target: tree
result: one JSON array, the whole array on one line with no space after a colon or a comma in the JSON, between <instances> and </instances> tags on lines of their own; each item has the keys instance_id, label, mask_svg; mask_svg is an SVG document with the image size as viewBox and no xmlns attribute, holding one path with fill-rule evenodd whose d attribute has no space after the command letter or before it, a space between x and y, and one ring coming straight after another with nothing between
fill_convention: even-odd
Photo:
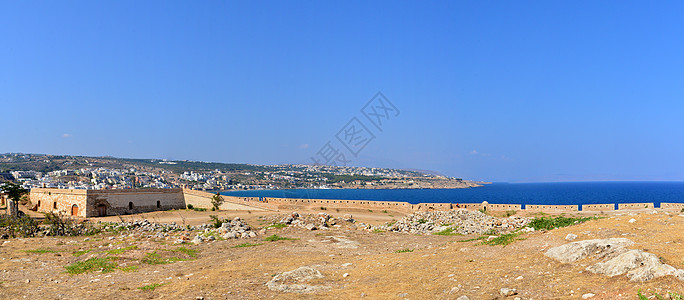
<instances>
[{"instance_id":1,"label":"tree","mask_svg":"<svg viewBox=\"0 0 684 300\"><path fill-rule=\"evenodd\" d=\"M18 217L18 204L20 200L23 195L28 193L28 190L24 189L21 185L10 182L6 182L0 186L0 190L1 190L8 195L9 201L8 206L9 210L9 214L14 217Z\"/></svg>"},{"instance_id":2,"label":"tree","mask_svg":"<svg viewBox=\"0 0 684 300\"><path fill-rule=\"evenodd\" d=\"M224 200L218 192L212 197L211 202L213 206L214 210L219 210L219 206L223 204Z\"/></svg>"}]
</instances>

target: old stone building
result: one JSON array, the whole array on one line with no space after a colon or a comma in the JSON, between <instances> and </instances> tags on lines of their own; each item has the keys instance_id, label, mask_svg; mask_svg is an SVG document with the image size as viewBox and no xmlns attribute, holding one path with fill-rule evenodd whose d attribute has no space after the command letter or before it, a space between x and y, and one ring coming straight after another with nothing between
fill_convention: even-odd
<instances>
[{"instance_id":1,"label":"old stone building","mask_svg":"<svg viewBox=\"0 0 684 300\"><path fill-rule=\"evenodd\" d=\"M82 217L92 217L114 215L122 215L153 211L185 208L185 202L182 189L130 189L96 190L34 188L30 193L30 201L37 206L37 211L63 213L68 215Z\"/></svg>"}]
</instances>

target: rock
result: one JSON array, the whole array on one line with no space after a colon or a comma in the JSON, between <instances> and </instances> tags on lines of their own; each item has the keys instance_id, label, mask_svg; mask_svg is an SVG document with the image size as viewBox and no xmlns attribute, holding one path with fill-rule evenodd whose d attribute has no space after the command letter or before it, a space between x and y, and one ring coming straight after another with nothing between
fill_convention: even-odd
<instances>
[{"instance_id":1,"label":"rock","mask_svg":"<svg viewBox=\"0 0 684 300\"><path fill-rule=\"evenodd\" d=\"M229 232L225 234L222 237L222 238L227 239L233 239L237 238L236 234L232 232Z\"/></svg>"},{"instance_id":2,"label":"rock","mask_svg":"<svg viewBox=\"0 0 684 300\"><path fill-rule=\"evenodd\" d=\"M678 269L666 264L663 264L657 256L651 253L646 252L642 250L629 250L607 261L598 263L592 266L587 267L587 270L594 273L603 274L611 277L624 274L632 281L639 281L641 282L650 280L654 278L670 275L677 277L680 280L684 280L684 270Z\"/></svg>"},{"instance_id":3,"label":"rock","mask_svg":"<svg viewBox=\"0 0 684 300\"><path fill-rule=\"evenodd\" d=\"M633 218L628 221L630 223L635 223L636 221L637 220Z\"/></svg>"},{"instance_id":4,"label":"rock","mask_svg":"<svg viewBox=\"0 0 684 300\"><path fill-rule=\"evenodd\" d=\"M557 260L564 263L573 262L586 257L591 254L598 258L603 258L619 254L627 251L624 247L634 244L631 240L624 238L612 238L608 239L599 239L579 241L552 248L548 250L544 253L546 256Z\"/></svg>"},{"instance_id":5,"label":"rock","mask_svg":"<svg viewBox=\"0 0 684 300\"><path fill-rule=\"evenodd\" d=\"M565 240L571 241L575 240L578 236L575 234L571 234L573 233L569 234L565 237Z\"/></svg>"},{"instance_id":6,"label":"rock","mask_svg":"<svg viewBox=\"0 0 684 300\"><path fill-rule=\"evenodd\" d=\"M397 295L399 298L406 298L408 295L408 293L401 293Z\"/></svg>"},{"instance_id":7,"label":"rock","mask_svg":"<svg viewBox=\"0 0 684 300\"><path fill-rule=\"evenodd\" d=\"M587 293L585 294L584 294L580 297L583 299L587 299L591 298L595 296L595 294L591 293Z\"/></svg>"},{"instance_id":8,"label":"rock","mask_svg":"<svg viewBox=\"0 0 684 300\"><path fill-rule=\"evenodd\" d=\"M324 278L324 276L317 270L310 267L300 267L300 268L290 271L278 274L265 284L270 289L274 291L286 292L307 293L330 289L332 287L324 286L309 285L300 283L314 279Z\"/></svg>"},{"instance_id":9,"label":"rock","mask_svg":"<svg viewBox=\"0 0 684 300\"><path fill-rule=\"evenodd\" d=\"M198 235L197 236L196 235L192 241L192 243L197 244L201 244L203 241L202 237Z\"/></svg>"},{"instance_id":10,"label":"rock","mask_svg":"<svg viewBox=\"0 0 684 300\"><path fill-rule=\"evenodd\" d=\"M515 280L521 280L525 278L522 276L517 276L519 277L515 278Z\"/></svg>"},{"instance_id":11,"label":"rock","mask_svg":"<svg viewBox=\"0 0 684 300\"><path fill-rule=\"evenodd\" d=\"M500 294L505 297L515 295L517 294L517 290L516 289L502 288L500 290Z\"/></svg>"},{"instance_id":12,"label":"rock","mask_svg":"<svg viewBox=\"0 0 684 300\"><path fill-rule=\"evenodd\" d=\"M343 276L345 278L349 276L349 273L344 273Z\"/></svg>"},{"instance_id":13,"label":"rock","mask_svg":"<svg viewBox=\"0 0 684 300\"><path fill-rule=\"evenodd\" d=\"M465 295L458 297L457 300L468 300L470 299L466 296Z\"/></svg>"},{"instance_id":14,"label":"rock","mask_svg":"<svg viewBox=\"0 0 684 300\"><path fill-rule=\"evenodd\" d=\"M312 231L317 229L317 227L313 224L306 224L304 227L307 229Z\"/></svg>"}]
</instances>

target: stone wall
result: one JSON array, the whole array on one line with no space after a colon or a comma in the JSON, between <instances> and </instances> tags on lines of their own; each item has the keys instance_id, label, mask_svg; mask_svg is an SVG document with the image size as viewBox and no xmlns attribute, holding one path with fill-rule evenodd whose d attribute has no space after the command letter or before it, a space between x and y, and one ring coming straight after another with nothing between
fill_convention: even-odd
<instances>
[{"instance_id":1,"label":"stone wall","mask_svg":"<svg viewBox=\"0 0 684 300\"><path fill-rule=\"evenodd\" d=\"M37 205L37 211L44 212L62 213L68 215L73 215L74 204L77 207L75 216L82 217L87 217L86 211L87 203L87 190L67 189L51 189L35 188L30 190L30 199L32 204Z\"/></svg>"},{"instance_id":2,"label":"stone wall","mask_svg":"<svg viewBox=\"0 0 684 300\"><path fill-rule=\"evenodd\" d=\"M240 197L226 196L222 195L224 202L219 208L222 210L264 210L269 208L260 202L258 197ZM211 199L215 194L202 191L183 189L183 194L185 201L185 205L192 204L194 207L211 209L213 206L211 203Z\"/></svg>"},{"instance_id":3,"label":"stone wall","mask_svg":"<svg viewBox=\"0 0 684 300\"><path fill-rule=\"evenodd\" d=\"M633 209L639 209L650 208L654 208L654 204L652 203L621 203L619 204L618 205L618 210Z\"/></svg>"},{"instance_id":4,"label":"stone wall","mask_svg":"<svg viewBox=\"0 0 684 300\"><path fill-rule=\"evenodd\" d=\"M525 208L526 211L553 212L579 211L578 210L578 205L526 205Z\"/></svg>"},{"instance_id":5,"label":"stone wall","mask_svg":"<svg viewBox=\"0 0 684 300\"><path fill-rule=\"evenodd\" d=\"M582 205L582 211L611 211L615 210L615 205L613 204L589 204L587 205Z\"/></svg>"},{"instance_id":6,"label":"stone wall","mask_svg":"<svg viewBox=\"0 0 684 300\"><path fill-rule=\"evenodd\" d=\"M88 205L86 211L86 217L99 216L99 206L106 206L106 215L112 215L119 214L121 215L162 210L181 209L185 209L185 201L183 196L182 189L115 189L111 190L87 190L87 197Z\"/></svg>"},{"instance_id":7,"label":"stone wall","mask_svg":"<svg viewBox=\"0 0 684 300\"><path fill-rule=\"evenodd\" d=\"M99 216L104 211L106 215L125 214L174 209L185 209L188 203L200 208L212 208L211 199L215 194L202 191L183 189L133 189L111 190L89 190L43 189L37 188L31 190L30 197L33 204L38 204L38 211L45 212L57 212L72 215L73 208L77 207L76 216L83 217ZM225 202L219 208L223 210L294 210L303 208L316 209L322 208L329 209L337 208L371 210L389 210L407 213L415 211L422 211L466 209L474 210L485 209L491 211L519 211L523 210L538 212L578 212L579 205L526 205L524 210L520 204L454 203L428 203L412 204L404 202L359 200L312 199L257 197L238 197L221 195ZM615 211L615 204L588 204L581 205L582 211ZM618 210L627 210L650 209L654 208L654 203L623 203L618 205ZM662 203L661 208L666 209L684 209L684 203Z\"/></svg>"},{"instance_id":8,"label":"stone wall","mask_svg":"<svg viewBox=\"0 0 684 300\"><path fill-rule=\"evenodd\" d=\"M391 210L409 212L413 210L413 205L406 202L382 201L356 200L315 199L305 199L283 198L274 198L264 197L262 202L273 205L279 209L291 209L299 207L318 208L325 207L326 209L331 208L349 208L366 209ZM437 205L450 205L441 203Z\"/></svg>"},{"instance_id":9,"label":"stone wall","mask_svg":"<svg viewBox=\"0 0 684 300\"><path fill-rule=\"evenodd\" d=\"M661 203L661 206L659 206L663 209L676 209L680 210L684 209L684 203Z\"/></svg>"}]
</instances>

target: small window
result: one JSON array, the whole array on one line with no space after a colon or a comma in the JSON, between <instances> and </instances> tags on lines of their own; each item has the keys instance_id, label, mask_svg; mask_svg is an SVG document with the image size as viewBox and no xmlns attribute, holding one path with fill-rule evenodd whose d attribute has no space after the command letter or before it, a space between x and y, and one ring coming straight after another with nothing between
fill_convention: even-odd
<instances>
[{"instance_id":1,"label":"small window","mask_svg":"<svg viewBox=\"0 0 684 300\"><path fill-rule=\"evenodd\" d=\"M157 201L156 204L157 208L160 208L161 206L160 201Z\"/></svg>"},{"instance_id":2,"label":"small window","mask_svg":"<svg viewBox=\"0 0 684 300\"><path fill-rule=\"evenodd\" d=\"M131 210L133 209L133 203L131 202L129 202L128 206L130 211Z\"/></svg>"},{"instance_id":3,"label":"small window","mask_svg":"<svg viewBox=\"0 0 684 300\"><path fill-rule=\"evenodd\" d=\"M57 209L57 202L53 202L53 209Z\"/></svg>"}]
</instances>

